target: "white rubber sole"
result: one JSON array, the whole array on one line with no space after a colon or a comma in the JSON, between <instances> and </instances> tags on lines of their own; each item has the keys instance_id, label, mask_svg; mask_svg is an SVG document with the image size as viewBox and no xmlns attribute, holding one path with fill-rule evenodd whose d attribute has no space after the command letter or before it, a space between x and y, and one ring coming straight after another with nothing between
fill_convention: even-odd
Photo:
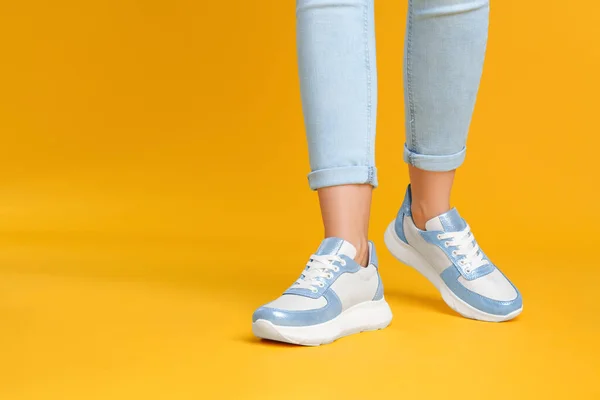
<instances>
[{"instance_id":1,"label":"white rubber sole","mask_svg":"<svg viewBox=\"0 0 600 400\"><path fill-rule=\"evenodd\" d=\"M384 235L384 240L387 247L394 257L403 263L415 269L430 281L440 292L443 299L450 308L467 318L490 322L503 322L514 318L522 312L522 307L507 315L496 315L487 313L475 308L462 300L451 291L439 275L427 260L415 249L411 246L403 242L397 235L394 227L395 223L391 222Z\"/></svg>"},{"instance_id":2,"label":"white rubber sole","mask_svg":"<svg viewBox=\"0 0 600 400\"><path fill-rule=\"evenodd\" d=\"M314 346L330 343L342 337L357 333L382 329L388 326L392 319L391 309L383 297L381 300L364 302L356 305L344 311L337 317L324 323L305 327L285 326L275 325L269 321L260 319L253 323L252 328L254 335L260 338L299 345Z\"/></svg>"}]
</instances>

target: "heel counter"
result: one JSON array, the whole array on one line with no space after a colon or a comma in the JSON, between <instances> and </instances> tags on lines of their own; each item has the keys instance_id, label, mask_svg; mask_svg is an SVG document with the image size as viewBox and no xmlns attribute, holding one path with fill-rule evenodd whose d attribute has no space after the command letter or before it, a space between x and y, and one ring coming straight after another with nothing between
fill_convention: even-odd
<instances>
[{"instance_id":1,"label":"heel counter","mask_svg":"<svg viewBox=\"0 0 600 400\"><path fill-rule=\"evenodd\" d=\"M375 294L373 298L374 302L375 301L383 299L383 285L381 277L378 272L378 286Z\"/></svg>"},{"instance_id":2,"label":"heel counter","mask_svg":"<svg viewBox=\"0 0 600 400\"><path fill-rule=\"evenodd\" d=\"M375 245L372 241L369 241L369 260L368 265L374 265L377 271L376 274L377 274L378 284L373 300L381 300L383 297L383 286L380 274L378 270L379 268L377 255Z\"/></svg>"},{"instance_id":3,"label":"heel counter","mask_svg":"<svg viewBox=\"0 0 600 400\"><path fill-rule=\"evenodd\" d=\"M378 259L376 251L375 244L371 241L368 242L369 248L369 258L367 266L368 265L374 265L378 270Z\"/></svg>"},{"instance_id":4,"label":"heel counter","mask_svg":"<svg viewBox=\"0 0 600 400\"><path fill-rule=\"evenodd\" d=\"M403 242L408 243L406 237L404 233L403 221L405 216L412 217L411 210L412 195L411 194L411 187L412 186L408 185L403 202L397 214L394 225L395 231L397 235Z\"/></svg>"}]
</instances>

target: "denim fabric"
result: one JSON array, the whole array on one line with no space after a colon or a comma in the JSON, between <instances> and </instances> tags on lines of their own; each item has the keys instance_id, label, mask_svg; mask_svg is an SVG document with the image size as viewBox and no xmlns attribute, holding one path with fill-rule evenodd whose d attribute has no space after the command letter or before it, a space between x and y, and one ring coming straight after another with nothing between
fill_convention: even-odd
<instances>
[{"instance_id":1,"label":"denim fabric","mask_svg":"<svg viewBox=\"0 0 600 400\"><path fill-rule=\"evenodd\" d=\"M377 100L377 80L373 0L297 0L297 46L301 94L309 151L311 171L308 178L311 189L346 184L370 184L377 187L377 173L374 153ZM482 70L487 37L489 0L409 0L404 67L406 140L404 158L406 162L423 170L444 171L457 168L464 161L466 140Z\"/></svg>"}]
</instances>

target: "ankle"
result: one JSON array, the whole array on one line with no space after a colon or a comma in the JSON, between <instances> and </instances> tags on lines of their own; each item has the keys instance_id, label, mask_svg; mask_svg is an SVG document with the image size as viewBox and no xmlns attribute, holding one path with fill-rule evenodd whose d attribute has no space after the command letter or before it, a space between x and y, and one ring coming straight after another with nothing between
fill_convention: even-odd
<instances>
[{"instance_id":1,"label":"ankle","mask_svg":"<svg viewBox=\"0 0 600 400\"><path fill-rule=\"evenodd\" d=\"M417 227L422 230L426 230L425 229L426 222L437 216L438 216L450 210L450 206L445 206L429 207L422 205L417 205L413 203L411 206L411 212L413 221Z\"/></svg>"},{"instance_id":2,"label":"ankle","mask_svg":"<svg viewBox=\"0 0 600 400\"><path fill-rule=\"evenodd\" d=\"M369 248L368 241L366 238L358 242L351 242L355 247L357 252L354 260L363 267L367 267L369 260Z\"/></svg>"},{"instance_id":3,"label":"ankle","mask_svg":"<svg viewBox=\"0 0 600 400\"><path fill-rule=\"evenodd\" d=\"M411 191L412 199L411 210L415 224L419 229L424 230L426 222L435 217L446 212L450 209L450 195L455 174L455 170L447 171L427 171L419 169L413 166L409 166L409 172L411 183Z\"/></svg>"},{"instance_id":4,"label":"ankle","mask_svg":"<svg viewBox=\"0 0 600 400\"><path fill-rule=\"evenodd\" d=\"M365 237L355 237L348 235L343 235L338 233L338 234L329 235L325 235L325 237L337 237L344 240L348 242L354 246L356 250L356 254L353 260L362 266L365 267L367 266L369 259L369 250L368 239Z\"/></svg>"}]
</instances>

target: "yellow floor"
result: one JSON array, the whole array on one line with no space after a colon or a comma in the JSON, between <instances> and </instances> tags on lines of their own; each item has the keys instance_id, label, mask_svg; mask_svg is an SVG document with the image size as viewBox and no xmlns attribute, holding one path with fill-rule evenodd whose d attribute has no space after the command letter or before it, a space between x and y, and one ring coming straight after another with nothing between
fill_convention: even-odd
<instances>
[{"instance_id":1,"label":"yellow floor","mask_svg":"<svg viewBox=\"0 0 600 400\"><path fill-rule=\"evenodd\" d=\"M498 255L513 280L519 284L525 299L524 313L515 321L502 324L479 323L456 316L421 276L396 262L380 245L380 256L387 297L395 316L387 330L356 335L319 348L304 348L258 341L251 334L250 317L254 307L280 293L299 273L292 265L303 260L303 251L310 248L308 241L291 248L282 238L271 243L276 252L254 259L242 255L257 243L228 242L163 242L122 237L113 239L81 234L71 237L46 234L18 245L14 240L4 247L0 280L0 352L2 356L0 398L8 400L35 399L304 399L438 398L533 399L600 399L598 342L600 321L598 285L600 271L584 259L560 258ZM264 267L281 263L281 270Z\"/></svg>"}]
</instances>

